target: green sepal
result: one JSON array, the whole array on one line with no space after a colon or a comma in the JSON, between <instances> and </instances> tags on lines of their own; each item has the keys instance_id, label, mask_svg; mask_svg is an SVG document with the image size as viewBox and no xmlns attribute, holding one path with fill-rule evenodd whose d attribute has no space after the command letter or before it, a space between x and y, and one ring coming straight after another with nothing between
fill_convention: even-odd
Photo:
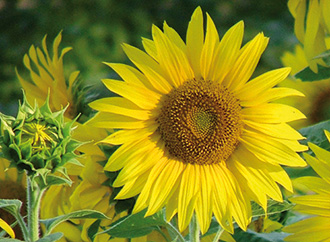
<instances>
[{"instance_id":1,"label":"green sepal","mask_svg":"<svg viewBox=\"0 0 330 242\"><path fill-rule=\"evenodd\" d=\"M77 148L84 143L71 138L72 127L77 118L69 122L64 122L64 113L68 106L66 108L56 112L51 112L49 105L49 96L43 105L39 108L37 104L32 108L26 99L23 91L23 101L19 105L18 113L16 119L12 117L0 114L1 122L1 131L0 144L2 148L2 155L11 162L11 167L17 167L18 171L26 170L28 175L34 177L41 176L46 180L44 169L48 169L47 174L56 172L61 167L67 163L80 164L76 159L78 156L74 153ZM63 168L61 171L64 172Z\"/></svg>"}]
</instances>

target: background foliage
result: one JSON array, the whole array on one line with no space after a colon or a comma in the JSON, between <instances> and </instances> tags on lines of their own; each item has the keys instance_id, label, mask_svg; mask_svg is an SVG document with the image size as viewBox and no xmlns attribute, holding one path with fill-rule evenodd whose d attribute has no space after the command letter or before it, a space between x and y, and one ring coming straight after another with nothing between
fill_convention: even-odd
<instances>
[{"instance_id":1,"label":"background foliage","mask_svg":"<svg viewBox=\"0 0 330 242\"><path fill-rule=\"evenodd\" d=\"M186 29L192 13L197 6L201 6L203 10L211 15L217 26L221 26L219 31L222 35L228 28L240 20L245 20L245 41L249 40L259 32L263 31L270 38L270 42L255 75L270 69L282 66L279 59L284 50L291 49L296 40L293 34L293 20L288 11L286 0L273 1L253 0L140 0L94 0L0 0L0 111L11 115L16 113L17 100L21 95L19 84L15 72L15 66L20 73L27 75L22 60L24 55L32 44L39 46L44 35L47 34L49 44L62 29L63 35L62 47L72 46L73 50L64 57L64 66L67 71L81 70L80 76L87 85L93 85L97 94L101 96L105 95L100 79L114 75L102 62L128 62L121 48L123 42L142 48L141 37L151 38L151 23L161 27L164 20L184 38Z\"/></svg>"}]
</instances>

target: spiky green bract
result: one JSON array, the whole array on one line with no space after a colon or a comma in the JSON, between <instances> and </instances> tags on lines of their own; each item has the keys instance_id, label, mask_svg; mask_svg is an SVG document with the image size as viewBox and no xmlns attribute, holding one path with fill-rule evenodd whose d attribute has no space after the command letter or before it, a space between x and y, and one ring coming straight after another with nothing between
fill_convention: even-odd
<instances>
[{"instance_id":1,"label":"spiky green bract","mask_svg":"<svg viewBox=\"0 0 330 242\"><path fill-rule=\"evenodd\" d=\"M66 183L71 183L64 167L65 163L71 163L80 164L76 159L77 155L74 152L82 143L71 138L71 132L74 128L72 126L75 120L68 122L64 122L64 116L65 108L57 112L51 112L49 105L49 97L40 109L36 103L34 108L28 103L24 94L22 105L20 102L18 113L16 118L0 114L1 124L1 132L0 143L3 157L7 158L11 162L11 166L16 167L20 171L26 171L28 176L32 178L41 177L45 185L50 182L54 184L54 172L58 171L64 175L65 179L61 178L61 182L57 179L56 183L63 183L64 179ZM52 178L50 179L47 177L49 174Z\"/></svg>"}]
</instances>

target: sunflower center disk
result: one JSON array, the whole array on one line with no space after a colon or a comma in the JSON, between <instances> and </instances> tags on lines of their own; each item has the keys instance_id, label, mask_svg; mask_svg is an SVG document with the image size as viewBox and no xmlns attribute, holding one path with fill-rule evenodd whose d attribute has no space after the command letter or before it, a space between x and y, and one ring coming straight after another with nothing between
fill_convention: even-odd
<instances>
[{"instance_id":1,"label":"sunflower center disk","mask_svg":"<svg viewBox=\"0 0 330 242\"><path fill-rule=\"evenodd\" d=\"M158 130L165 145L168 155L172 158L179 160L185 163L204 165L209 164L215 164L221 162L225 162L238 145L238 141L243 129L243 125L240 114L241 108L238 99L222 85L206 80L194 80L185 81L186 82L163 97L159 104L160 109L160 113L157 119L159 126Z\"/></svg>"}]
</instances>

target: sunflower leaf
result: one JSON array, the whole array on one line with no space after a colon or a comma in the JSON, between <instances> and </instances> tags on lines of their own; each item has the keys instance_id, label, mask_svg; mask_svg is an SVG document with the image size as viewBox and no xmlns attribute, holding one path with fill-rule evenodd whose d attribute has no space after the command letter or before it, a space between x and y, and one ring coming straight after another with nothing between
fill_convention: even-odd
<instances>
[{"instance_id":1,"label":"sunflower leaf","mask_svg":"<svg viewBox=\"0 0 330 242\"><path fill-rule=\"evenodd\" d=\"M44 224L46 228L45 236L46 235L47 235L59 224L65 221L72 219L108 219L108 217L102 213L94 210L90 210L86 209L85 210L81 210L72 212L68 214L63 215L48 219L43 219L39 221Z\"/></svg>"},{"instance_id":2,"label":"sunflower leaf","mask_svg":"<svg viewBox=\"0 0 330 242\"><path fill-rule=\"evenodd\" d=\"M22 206L22 202L20 200L16 199L0 199L0 208L1 208L5 210L11 214L16 218L18 217L16 216L21 216L20 214L20 210Z\"/></svg>"},{"instance_id":3,"label":"sunflower leaf","mask_svg":"<svg viewBox=\"0 0 330 242\"><path fill-rule=\"evenodd\" d=\"M283 202L279 202L272 200L268 200L267 207L267 215L270 216L275 216L283 212L285 212L293 208L294 205L284 200ZM265 215L265 212L261 206L254 202L252 202L252 217L257 217Z\"/></svg>"},{"instance_id":4,"label":"sunflower leaf","mask_svg":"<svg viewBox=\"0 0 330 242\"><path fill-rule=\"evenodd\" d=\"M144 210L138 213L129 215L122 218L118 220L111 224L109 229L108 229L98 234L107 233L113 237L124 238L133 238L147 235L153 231L158 229L158 226L166 226L166 221L164 217L164 212L162 210L152 216L144 217L146 210Z\"/></svg>"},{"instance_id":5,"label":"sunflower leaf","mask_svg":"<svg viewBox=\"0 0 330 242\"><path fill-rule=\"evenodd\" d=\"M305 68L296 74L295 73L295 77L298 79L300 79L303 81L316 81L320 80L329 79L330 77L330 67L326 67L320 66L318 64L318 73L315 73L308 67Z\"/></svg>"},{"instance_id":6,"label":"sunflower leaf","mask_svg":"<svg viewBox=\"0 0 330 242\"><path fill-rule=\"evenodd\" d=\"M63 235L64 234L60 232L56 232L58 233L51 234L44 237L36 241L37 242L51 242L59 240Z\"/></svg>"},{"instance_id":7,"label":"sunflower leaf","mask_svg":"<svg viewBox=\"0 0 330 242\"><path fill-rule=\"evenodd\" d=\"M330 67L330 50L327 50L325 51L319 55L314 57L313 59L322 59L328 67L329 65Z\"/></svg>"},{"instance_id":8,"label":"sunflower leaf","mask_svg":"<svg viewBox=\"0 0 330 242\"><path fill-rule=\"evenodd\" d=\"M258 233L254 231L248 229L246 232L238 229L236 229L234 234L233 236L236 241L237 242L243 242L247 241L252 242L283 242L283 239L289 234L282 232L262 233Z\"/></svg>"},{"instance_id":9,"label":"sunflower leaf","mask_svg":"<svg viewBox=\"0 0 330 242\"><path fill-rule=\"evenodd\" d=\"M325 149L329 151L330 149L330 145L324 133L324 129L330 131L330 120L328 120L300 129L299 131L305 138L306 136L306 140L302 141L303 144L307 145L308 141L309 142L313 143L321 148ZM310 155L312 152L310 149L308 152Z\"/></svg>"}]
</instances>

